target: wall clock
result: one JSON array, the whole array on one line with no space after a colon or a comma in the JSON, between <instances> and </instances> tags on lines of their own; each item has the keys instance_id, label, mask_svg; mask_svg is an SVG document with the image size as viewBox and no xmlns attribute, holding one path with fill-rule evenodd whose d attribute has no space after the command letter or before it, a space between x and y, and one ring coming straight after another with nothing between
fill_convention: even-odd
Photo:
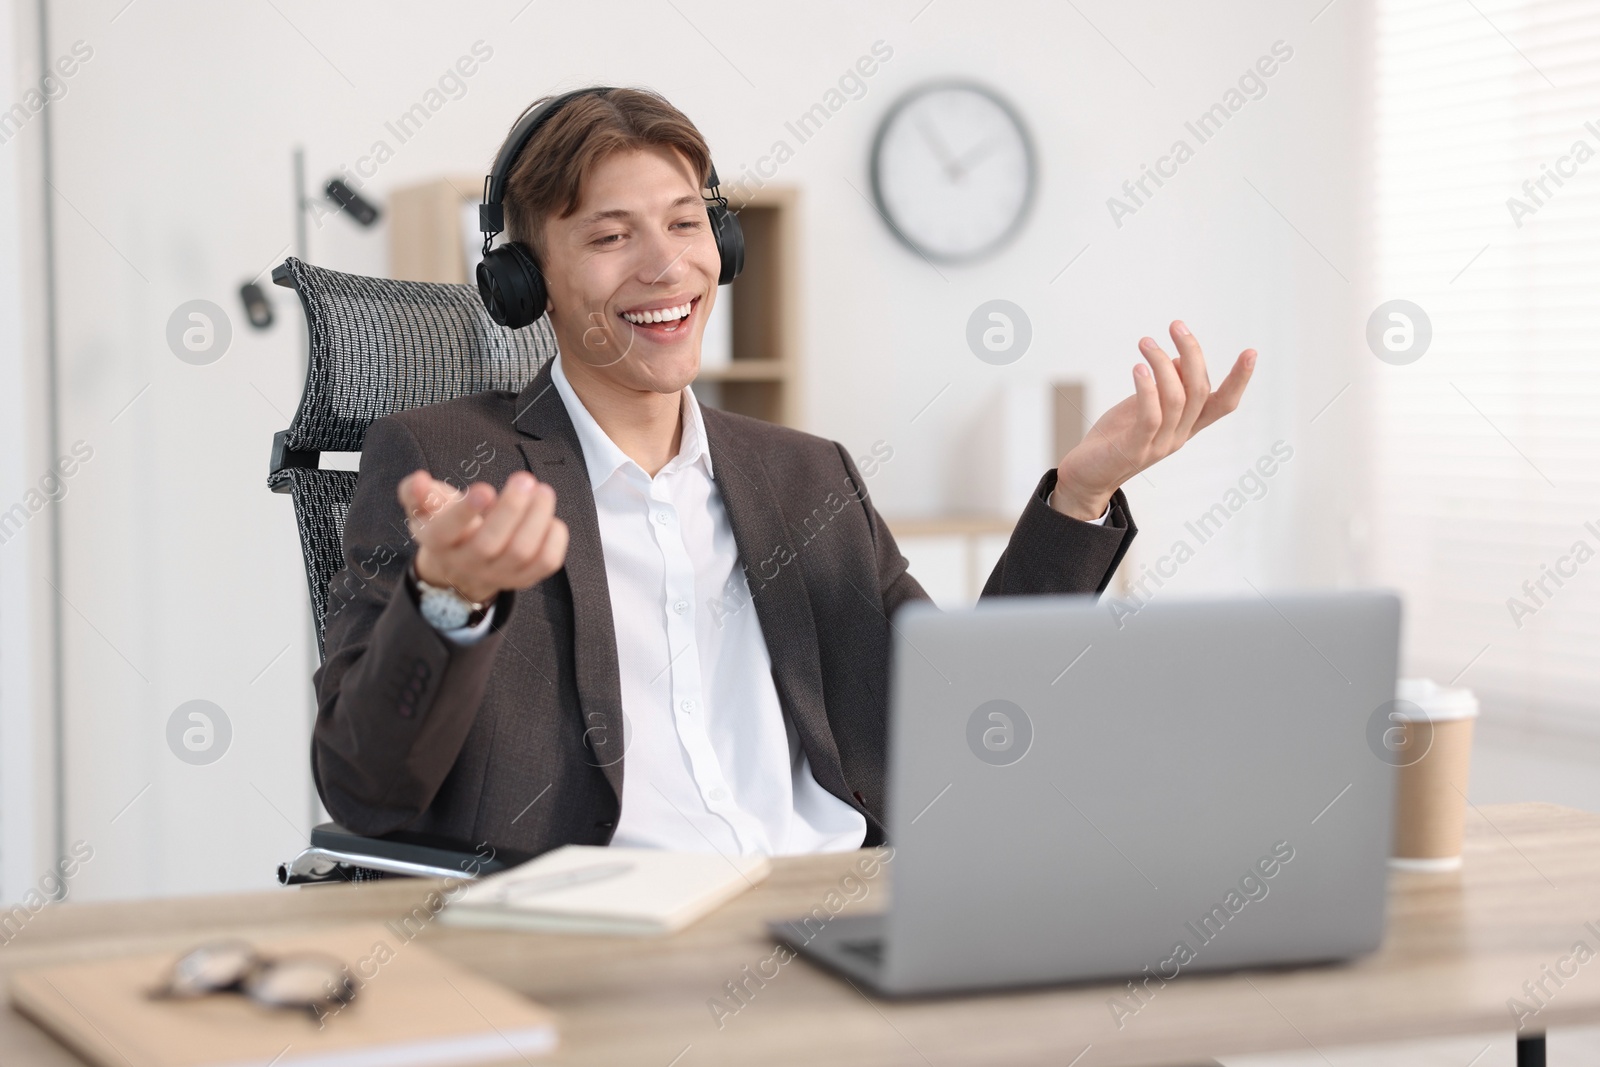
<instances>
[{"instance_id":1,"label":"wall clock","mask_svg":"<svg viewBox=\"0 0 1600 1067\"><path fill-rule=\"evenodd\" d=\"M1019 231L1033 200L1036 180L1034 149L1026 128L1016 110L991 90L971 82L945 81L917 87L896 103L882 121L872 147L871 174L875 204L896 236L918 254L940 262L968 262L997 250Z\"/></svg>"}]
</instances>

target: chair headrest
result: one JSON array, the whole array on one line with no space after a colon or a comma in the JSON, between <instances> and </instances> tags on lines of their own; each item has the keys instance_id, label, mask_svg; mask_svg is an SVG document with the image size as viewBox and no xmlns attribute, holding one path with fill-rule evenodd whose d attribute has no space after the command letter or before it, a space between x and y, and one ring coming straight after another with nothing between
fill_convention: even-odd
<instances>
[{"instance_id":1,"label":"chair headrest","mask_svg":"<svg viewBox=\"0 0 1600 1067\"><path fill-rule=\"evenodd\" d=\"M288 452L359 451L368 425L385 415L486 390L520 390L557 351L548 317L518 331L499 326L488 316L474 287L376 278L319 268L292 257L273 270L273 281L296 289L306 318L309 340L306 386L300 404L281 444Z\"/></svg>"}]
</instances>

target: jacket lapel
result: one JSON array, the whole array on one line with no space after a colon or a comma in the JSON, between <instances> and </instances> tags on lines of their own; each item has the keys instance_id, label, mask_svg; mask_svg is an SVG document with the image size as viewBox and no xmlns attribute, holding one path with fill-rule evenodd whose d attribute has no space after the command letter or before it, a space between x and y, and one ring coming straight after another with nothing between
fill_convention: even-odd
<instances>
[{"instance_id":1,"label":"jacket lapel","mask_svg":"<svg viewBox=\"0 0 1600 1067\"><path fill-rule=\"evenodd\" d=\"M549 361L517 397L513 426L524 435L519 441L529 471L557 491L557 515L568 525L570 538L564 567L573 601L575 671L586 741L594 764L600 767L621 801L625 741L616 640L597 514L588 473L575 430L552 380Z\"/></svg>"},{"instance_id":2,"label":"jacket lapel","mask_svg":"<svg viewBox=\"0 0 1600 1067\"><path fill-rule=\"evenodd\" d=\"M826 716L819 648L814 618L797 551L785 520L779 497L755 449L742 440L735 423L718 410L701 406L717 485L723 498L773 668L774 681L783 709L790 715L819 784L850 804L836 744Z\"/></svg>"}]
</instances>

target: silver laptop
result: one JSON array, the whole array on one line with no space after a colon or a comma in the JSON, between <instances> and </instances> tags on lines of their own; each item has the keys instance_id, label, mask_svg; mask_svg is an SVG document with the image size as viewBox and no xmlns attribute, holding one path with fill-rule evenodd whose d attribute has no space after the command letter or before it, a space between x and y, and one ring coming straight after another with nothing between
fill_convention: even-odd
<instances>
[{"instance_id":1,"label":"silver laptop","mask_svg":"<svg viewBox=\"0 0 1600 1067\"><path fill-rule=\"evenodd\" d=\"M888 809L891 903L884 915L814 912L769 928L799 952L885 995L903 995L1124 977L1169 979L1201 970L1343 959L1377 948L1382 937L1394 790L1394 753L1384 744L1396 683L1401 603L1387 592L1150 602L1141 607L1083 597L1012 597L958 612L911 604L895 616Z\"/></svg>"}]
</instances>

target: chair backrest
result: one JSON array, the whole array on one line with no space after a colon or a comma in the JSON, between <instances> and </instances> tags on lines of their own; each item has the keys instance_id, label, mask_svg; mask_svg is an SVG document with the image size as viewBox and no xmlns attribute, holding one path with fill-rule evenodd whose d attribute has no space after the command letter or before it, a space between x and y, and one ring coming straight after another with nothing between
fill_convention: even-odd
<instances>
[{"instance_id":1,"label":"chair backrest","mask_svg":"<svg viewBox=\"0 0 1600 1067\"><path fill-rule=\"evenodd\" d=\"M306 386L291 425L274 436L268 487L291 495L307 573L318 649L322 657L330 578L342 567L342 539L347 511L358 481L355 471L319 469L320 452L360 452L368 425L385 415L486 390L520 390L557 351L547 317L520 331L498 326L485 311L475 290L469 286L391 280L353 275L316 267L291 257L273 271L273 282L297 290L306 319L309 343Z\"/></svg>"}]
</instances>

